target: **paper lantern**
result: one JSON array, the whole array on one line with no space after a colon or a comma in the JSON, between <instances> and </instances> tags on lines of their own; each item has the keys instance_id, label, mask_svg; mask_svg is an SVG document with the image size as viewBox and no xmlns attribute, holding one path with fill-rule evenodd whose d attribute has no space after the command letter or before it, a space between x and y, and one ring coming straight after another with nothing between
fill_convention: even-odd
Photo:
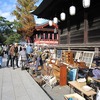
<instances>
[{"instance_id":1,"label":"paper lantern","mask_svg":"<svg viewBox=\"0 0 100 100\"><path fill-rule=\"evenodd\" d=\"M70 15L75 15L76 11L76 10L75 6L71 6L69 9Z\"/></svg>"},{"instance_id":2,"label":"paper lantern","mask_svg":"<svg viewBox=\"0 0 100 100\"><path fill-rule=\"evenodd\" d=\"M83 7L86 8L90 7L90 0L83 0Z\"/></svg>"},{"instance_id":3,"label":"paper lantern","mask_svg":"<svg viewBox=\"0 0 100 100\"><path fill-rule=\"evenodd\" d=\"M56 25L58 23L58 19L59 18L55 17L54 16L53 21Z\"/></svg>"},{"instance_id":4,"label":"paper lantern","mask_svg":"<svg viewBox=\"0 0 100 100\"><path fill-rule=\"evenodd\" d=\"M49 20L49 26L52 26L52 22L53 21Z\"/></svg>"},{"instance_id":5,"label":"paper lantern","mask_svg":"<svg viewBox=\"0 0 100 100\"><path fill-rule=\"evenodd\" d=\"M60 15L61 20L64 21L66 17L66 15L63 11Z\"/></svg>"}]
</instances>

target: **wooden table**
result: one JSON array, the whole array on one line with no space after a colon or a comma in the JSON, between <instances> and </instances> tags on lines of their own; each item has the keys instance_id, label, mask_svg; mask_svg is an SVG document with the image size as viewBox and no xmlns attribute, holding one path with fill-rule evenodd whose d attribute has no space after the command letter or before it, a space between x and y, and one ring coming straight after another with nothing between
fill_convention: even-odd
<instances>
[{"instance_id":1,"label":"wooden table","mask_svg":"<svg viewBox=\"0 0 100 100\"><path fill-rule=\"evenodd\" d=\"M75 88L80 91L83 96L84 94L89 97L91 97L92 100L93 100L93 95L97 94L96 93L94 90L86 91L82 88L81 83L80 83L76 81L72 81L68 82L70 86L70 88L73 87L71 88ZM70 90L70 92L71 92L71 91Z\"/></svg>"},{"instance_id":2,"label":"wooden table","mask_svg":"<svg viewBox=\"0 0 100 100\"><path fill-rule=\"evenodd\" d=\"M78 100L87 100L85 98L76 93L72 93L74 94L70 94L64 95L65 100L68 100L70 98L76 98Z\"/></svg>"}]
</instances>

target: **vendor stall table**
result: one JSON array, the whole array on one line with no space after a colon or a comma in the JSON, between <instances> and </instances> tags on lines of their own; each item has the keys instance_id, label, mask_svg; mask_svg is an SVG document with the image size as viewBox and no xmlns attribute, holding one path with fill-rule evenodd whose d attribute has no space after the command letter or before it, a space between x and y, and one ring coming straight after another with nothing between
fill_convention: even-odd
<instances>
[{"instance_id":1,"label":"vendor stall table","mask_svg":"<svg viewBox=\"0 0 100 100\"><path fill-rule=\"evenodd\" d=\"M74 88L75 88L80 91L83 96L84 94L89 97L92 99L90 100L93 100L93 97L96 93L93 89L89 91L85 91L82 87L83 87L82 83L80 83L76 81L72 81L68 82L70 86L70 93L71 91L71 87Z\"/></svg>"}]
</instances>

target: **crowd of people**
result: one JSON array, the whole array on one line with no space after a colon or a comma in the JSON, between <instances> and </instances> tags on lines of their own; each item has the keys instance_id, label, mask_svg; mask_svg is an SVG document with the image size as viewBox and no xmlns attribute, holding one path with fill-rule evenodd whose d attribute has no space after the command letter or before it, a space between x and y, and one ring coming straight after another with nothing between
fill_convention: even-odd
<instances>
[{"instance_id":1,"label":"crowd of people","mask_svg":"<svg viewBox=\"0 0 100 100\"><path fill-rule=\"evenodd\" d=\"M48 48L32 46L31 44L24 45L20 45L16 43L15 44L5 45L4 46L0 45L0 67L2 67L2 59L5 54L7 55L7 59L6 66L9 67L13 67L13 69L21 67L24 67L25 65L29 66L30 65L35 68L35 71L37 71L39 66L43 67L43 65L48 57L50 57L50 53Z\"/></svg>"}]
</instances>

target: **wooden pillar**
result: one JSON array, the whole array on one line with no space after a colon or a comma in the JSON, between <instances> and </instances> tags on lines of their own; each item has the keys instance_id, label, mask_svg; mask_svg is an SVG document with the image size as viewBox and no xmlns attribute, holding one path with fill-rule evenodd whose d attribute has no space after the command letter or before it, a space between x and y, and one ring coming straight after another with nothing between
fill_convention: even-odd
<instances>
[{"instance_id":1,"label":"wooden pillar","mask_svg":"<svg viewBox=\"0 0 100 100\"><path fill-rule=\"evenodd\" d=\"M48 33L48 38L50 41L50 33Z\"/></svg>"},{"instance_id":2,"label":"wooden pillar","mask_svg":"<svg viewBox=\"0 0 100 100\"><path fill-rule=\"evenodd\" d=\"M68 20L69 16L67 14L67 27L68 25L67 30L68 30L67 33L68 34L67 37L67 43L69 47L70 43L70 39L71 41L70 37L71 31L70 33L71 29L71 23L69 19Z\"/></svg>"},{"instance_id":3,"label":"wooden pillar","mask_svg":"<svg viewBox=\"0 0 100 100\"><path fill-rule=\"evenodd\" d=\"M38 39L38 34L36 34L36 39Z\"/></svg>"},{"instance_id":4,"label":"wooden pillar","mask_svg":"<svg viewBox=\"0 0 100 100\"><path fill-rule=\"evenodd\" d=\"M70 31L68 31L67 36L67 44L70 45Z\"/></svg>"},{"instance_id":5,"label":"wooden pillar","mask_svg":"<svg viewBox=\"0 0 100 100\"><path fill-rule=\"evenodd\" d=\"M43 37L45 41L45 33L43 33Z\"/></svg>"},{"instance_id":6,"label":"wooden pillar","mask_svg":"<svg viewBox=\"0 0 100 100\"><path fill-rule=\"evenodd\" d=\"M60 37L61 31L62 30L58 29L58 44L60 44Z\"/></svg>"},{"instance_id":7,"label":"wooden pillar","mask_svg":"<svg viewBox=\"0 0 100 100\"><path fill-rule=\"evenodd\" d=\"M95 52L95 56L98 57L99 57L99 48L97 47L93 48L96 50L94 50Z\"/></svg>"},{"instance_id":8,"label":"wooden pillar","mask_svg":"<svg viewBox=\"0 0 100 100\"><path fill-rule=\"evenodd\" d=\"M54 40L54 33L52 33L52 40Z\"/></svg>"},{"instance_id":9,"label":"wooden pillar","mask_svg":"<svg viewBox=\"0 0 100 100\"><path fill-rule=\"evenodd\" d=\"M57 35L57 41L58 39L58 33Z\"/></svg>"},{"instance_id":10,"label":"wooden pillar","mask_svg":"<svg viewBox=\"0 0 100 100\"><path fill-rule=\"evenodd\" d=\"M41 40L41 34L42 33L38 34L39 40Z\"/></svg>"},{"instance_id":11,"label":"wooden pillar","mask_svg":"<svg viewBox=\"0 0 100 100\"><path fill-rule=\"evenodd\" d=\"M86 11L84 13L84 44L88 43L88 15Z\"/></svg>"},{"instance_id":12,"label":"wooden pillar","mask_svg":"<svg viewBox=\"0 0 100 100\"><path fill-rule=\"evenodd\" d=\"M50 46L50 33L48 33L48 42Z\"/></svg>"}]
</instances>

